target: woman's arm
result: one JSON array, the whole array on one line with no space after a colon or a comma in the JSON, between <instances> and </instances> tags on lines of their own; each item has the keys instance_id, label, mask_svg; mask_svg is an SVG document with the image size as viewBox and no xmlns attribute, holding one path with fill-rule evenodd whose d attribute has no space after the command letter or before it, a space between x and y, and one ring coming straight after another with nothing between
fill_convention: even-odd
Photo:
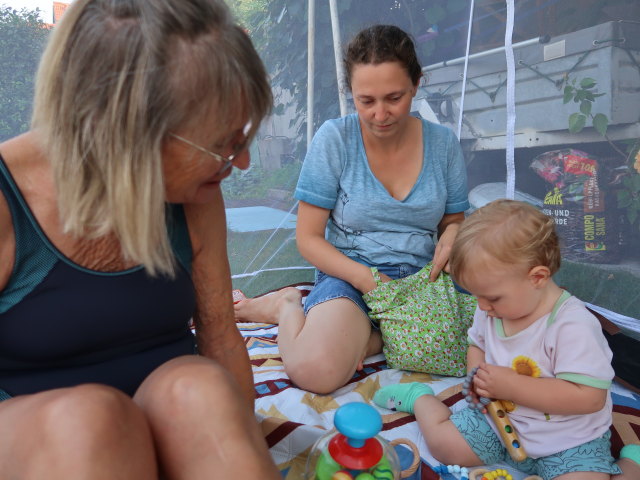
<instances>
[{"instance_id":1,"label":"woman's arm","mask_svg":"<svg viewBox=\"0 0 640 480\"><path fill-rule=\"evenodd\" d=\"M440 222L438 226L438 241L435 250L433 260L433 266L430 275L430 280L435 281L442 270L449 272L448 263L451 249L460 225L464 219L464 212L452 214L445 214Z\"/></svg>"},{"instance_id":2,"label":"woman's arm","mask_svg":"<svg viewBox=\"0 0 640 480\"><path fill-rule=\"evenodd\" d=\"M253 406L255 395L252 372L246 347L234 319L230 270L227 254L226 241L226 221L222 194L219 189L215 202L195 205L185 205L185 212L189 228L193 250L192 277L195 288L197 306L194 316L198 348L201 354L216 361L233 375L240 386L246 399Z\"/></svg>"},{"instance_id":3,"label":"woman's arm","mask_svg":"<svg viewBox=\"0 0 640 480\"><path fill-rule=\"evenodd\" d=\"M12 218L8 204L2 192L0 192L0 291L2 291L7 284L13 268L15 259L15 236L13 228Z\"/></svg>"},{"instance_id":4,"label":"woman's arm","mask_svg":"<svg viewBox=\"0 0 640 480\"><path fill-rule=\"evenodd\" d=\"M296 232L296 238L298 249L303 257L318 269L330 275L346 281L365 294L377 286L369 268L348 258L325 239L325 231L330 212L329 210L301 201L299 205ZM385 275L381 274L385 281L389 278Z\"/></svg>"}]
</instances>

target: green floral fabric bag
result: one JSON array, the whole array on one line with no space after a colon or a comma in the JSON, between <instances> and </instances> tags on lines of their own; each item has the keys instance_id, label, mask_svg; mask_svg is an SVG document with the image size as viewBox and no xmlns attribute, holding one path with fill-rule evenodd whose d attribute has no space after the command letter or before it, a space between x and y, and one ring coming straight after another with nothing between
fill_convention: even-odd
<instances>
[{"instance_id":1,"label":"green floral fabric bag","mask_svg":"<svg viewBox=\"0 0 640 480\"><path fill-rule=\"evenodd\" d=\"M378 287L362 296L370 309L369 316L379 323L383 341L383 350L389 367L419 372L458 377L466 375L467 332L472 323L477 301L473 296L461 293L456 289L450 276L443 271L435 282L429 282L429 275L433 264L430 263L417 273L403 278L383 283L376 268L371 268Z\"/></svg>"}]
</instances>

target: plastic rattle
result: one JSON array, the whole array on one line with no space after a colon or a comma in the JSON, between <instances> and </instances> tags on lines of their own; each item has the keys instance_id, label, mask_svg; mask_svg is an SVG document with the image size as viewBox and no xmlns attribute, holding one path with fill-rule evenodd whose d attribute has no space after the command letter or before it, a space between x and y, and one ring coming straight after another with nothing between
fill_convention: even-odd
<instances>
[{"instance_id":1,"label":"plastic rattle","mask_svg":"<svg viewBox=\"0 0 640 480\"><path fill-rule=\"evenodd\" d=\"M313 480L394 480L414 474L420 462L419 452L415 446L407 440L399 439L395 443L406 443L413 449L414 461L411 467L401 473L398 457L392 445L377 435L382 427L382 418L374 407L364 403L353 402L341 406L336 412L334 418L335 429L323 436L314 444L307 460L305 479Z\"/></svg>"},{"instance_id":2,"label":"plastic rattle","mask_svg":"<svg viewBox=\"0 0 640 480\"><path fill-rule=\"evenodd\" d=\"M485 397L480 397L480 403L474 403L471 394L471 385L472 379L478 369L476 366L467 376L463 384L462 392L471 408L476 408L481 410L485 407L496 426L504 444L509 454L514 461L518 462L523 461L527 458L527 454L521 444L514 427L510 422L507 414L507 410L501 400L492 400Z\"/></svg>"}]
</instances>

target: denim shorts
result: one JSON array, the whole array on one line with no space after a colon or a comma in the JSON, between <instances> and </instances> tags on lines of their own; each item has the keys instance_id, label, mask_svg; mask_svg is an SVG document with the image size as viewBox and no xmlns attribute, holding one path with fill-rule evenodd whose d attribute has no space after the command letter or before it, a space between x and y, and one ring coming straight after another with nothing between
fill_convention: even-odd
<instances>
[{"instance_id":1,"label":"denim shorts","mask_svg":"<svg viewBox=\"0 0 640 480\"><path fill-rule=\"evenodd\" d=\"M453 414L450 418L474 452L484 464L488 465L504 462L528 474L541 476L545 480L550 480L564 474L572 472L597 472L613 474L620 474L621 470L611 455L610 430L600 437L575 447L544 457L534 459L528 458L521 462L516 462L512 460L499 438L489 424L484 414L475 409L467 408Z\"/></svg>"},{"instance_id":2,"label":"denim shorts","mask_svg":"<svg viewBox=\"0 0 640 480\"><path fill-rule=\"evenodd\" d=\"M10 395L4 391L5 390L0 389L0 402L5 401L3 400L7 400L13 397Z\"/></svg>"},{"instance_id":3,"label":"denim shorts","mask_svg":"<svg viewBox=\"0 0 640 480\"><path fill-rule=\"evenodd\" d=\"M349 283L345 281L327 274L317 269L315 283L313 288L305 300L304 310L305 316L311 308L326 301L338 298L347 298L356 304L364 313L368 315L369 309L364 301L362 297L363 294ZM405 264L394 266L377 266L378 271L387 275L393 279L402 278L418 272L420 268Z\"/></svg>"}]
</instances>

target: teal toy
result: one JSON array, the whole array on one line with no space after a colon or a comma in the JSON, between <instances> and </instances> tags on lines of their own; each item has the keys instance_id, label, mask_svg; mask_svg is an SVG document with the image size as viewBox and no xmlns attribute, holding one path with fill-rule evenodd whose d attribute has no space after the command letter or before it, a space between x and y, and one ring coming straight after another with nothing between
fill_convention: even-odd
<instances>
[{"instance_id":1,"label":"teal toy","mask_svg":"<svg viewBox=\"0 0 640 480\"><path fill-rule=\"evenodd\" d=\"M316 441L307 460L305 479L310 480L392 480L400 479L400 467L397 455L393 447L385 440L378 435L382 427L382 420L380 415L374 407L364 403L353 402L342 406L335 412L334 423L335 428Z\"/></svg>"}]
</instances>

